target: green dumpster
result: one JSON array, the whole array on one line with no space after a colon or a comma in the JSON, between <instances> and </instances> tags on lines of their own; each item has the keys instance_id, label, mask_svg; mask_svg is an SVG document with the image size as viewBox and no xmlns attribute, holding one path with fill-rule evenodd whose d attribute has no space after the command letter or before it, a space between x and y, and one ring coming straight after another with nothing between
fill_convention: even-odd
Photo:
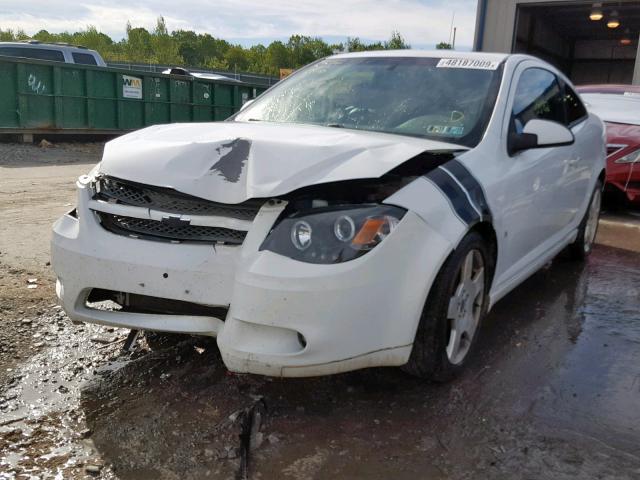
<instances>
[{"instance_id":1,"label":"green dumpster","mask_svg":"<svg viewBox=\"0 0 640 480\"><path fill-rule=\"evenodd\" d=\"M198 122L221 121L238 111L242 104L263 92L266 88L248 84L164 74L0 56L0 133L120 133L155 124L182 122Z\"/></svg>"}]
</instances>

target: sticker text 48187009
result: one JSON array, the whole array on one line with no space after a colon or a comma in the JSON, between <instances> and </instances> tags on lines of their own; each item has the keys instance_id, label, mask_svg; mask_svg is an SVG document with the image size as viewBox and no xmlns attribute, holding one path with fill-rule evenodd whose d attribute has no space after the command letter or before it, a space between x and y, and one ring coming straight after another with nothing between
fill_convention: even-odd
<instances>
[{"instance_id":1,"label":"sticker text 48187009","mask_svg":"<svg viewBox=\"0 0 640 480\"><path fill-rule=\"evenodd\" d=\"M452 68L469 69L492 70L496 70L501 62L485 59L450 58L441 58L437 64L437 68Z\"/></svg>"}]
</instances>

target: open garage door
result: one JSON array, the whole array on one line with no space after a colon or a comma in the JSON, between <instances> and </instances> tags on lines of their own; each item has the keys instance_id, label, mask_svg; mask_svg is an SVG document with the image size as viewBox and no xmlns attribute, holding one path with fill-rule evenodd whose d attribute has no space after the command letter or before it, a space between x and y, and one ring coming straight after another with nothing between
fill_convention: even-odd
<instances>
[{"instance_id":1,"label":"open garage door","mask_svg":"<svg viewBox=\"0 0 640 480\"><path fill-rule=\"evenodd\" d=\"M610 83L632 83L638 50L638 38L640 30L640 1L594 2L567 2L518 4L517 10L515 34L513 52L532 54L548 61L564 72L577 84Z\"/></svg>"}]
</instances>

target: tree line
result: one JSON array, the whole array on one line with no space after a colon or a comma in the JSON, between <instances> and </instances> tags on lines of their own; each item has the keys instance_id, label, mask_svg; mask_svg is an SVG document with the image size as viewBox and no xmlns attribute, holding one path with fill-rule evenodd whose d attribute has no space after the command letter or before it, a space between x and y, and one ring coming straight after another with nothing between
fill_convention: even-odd
<instances>
[{"instance_id":1,"label":"tree line","mask_svg":"<svg viewBox=\"0 0 640 480\"><path fill-rule=\"evenodd\" d=\"M152 31L126 23L126 37L119 41L115 41L92 26L78 32L49 33L45 30L41 30L31 37L21 30L0 30L0 41L11 41L32 39L44 42L58 42L80 45L98 51L107 62L124 62L198 67L223 70L273 75L278 76L280 68L295 69L338 51L361 51L391 49L406 49L410 47L398 31L393 31L388 41L367 43L357 38L350 38L344 43L329 44L320 38L301 35L292 35L286 42L274 41L267 46L259 44L247 48L207 34L199 34L189 30L178 30L169 32L163 17L159 17L155 27Z\"/></svg>"}]
</instances>

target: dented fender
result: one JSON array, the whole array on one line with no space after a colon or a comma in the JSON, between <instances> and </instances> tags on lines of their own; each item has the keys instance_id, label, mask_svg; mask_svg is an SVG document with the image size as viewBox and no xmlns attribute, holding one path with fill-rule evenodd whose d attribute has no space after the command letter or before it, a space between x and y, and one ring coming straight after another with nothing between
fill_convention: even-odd
<instances>
[{"instance_id":1,"label":"dented fender","mask_svg":"<svg viewBox=\"0 0 640 480\"><path fill-rule=\"evenodd\" d=\"M480 222L492 222L492 214L485 195L481 185L460 160L454 158L443 164L433 168L386 199L385 202L411 210L419 216L433 229L441 234L449 242L455 247L462 238L472 227ZM442 214L449 211L450 215Z\"/></svg>"}]
</instances>

